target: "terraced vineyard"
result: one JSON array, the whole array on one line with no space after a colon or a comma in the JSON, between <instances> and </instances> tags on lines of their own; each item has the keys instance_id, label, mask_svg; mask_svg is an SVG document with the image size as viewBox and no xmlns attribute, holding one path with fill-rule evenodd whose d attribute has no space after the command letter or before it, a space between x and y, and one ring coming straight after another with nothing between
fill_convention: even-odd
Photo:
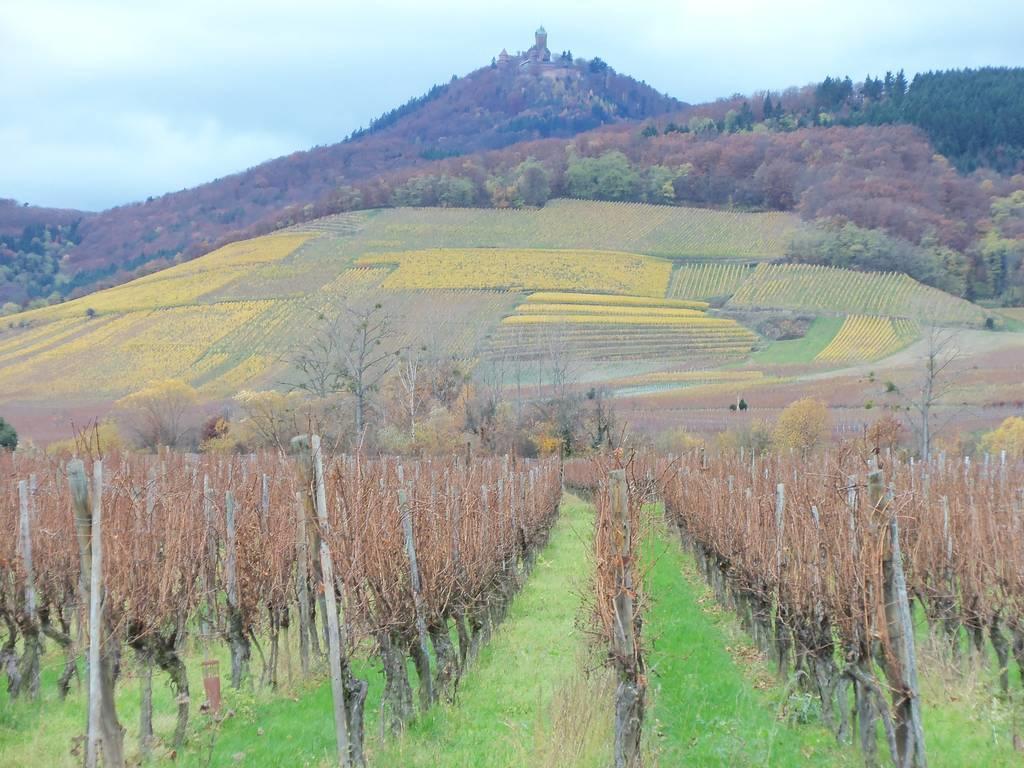
<instances>
[{"instance_id":1,"label":"terraced vineyard","mask_svg":"<svg viewBox=\"0 0 1024 768\"><path fill-rule=\"evenodd\" d=\"M522 359L537 358L556 353L569 354L576 358L592 360L633 360L644 359L697 361L734 358L749 352L757 338L752 332L730 319L707 316L702 310L678 306L677 300L632 298L624 304L619 297L607 297L595 294L577 295L575 303L564 303L560 294L534 294L519 306L516 313L506 317L491 343L488 353L491 358L512 356Z\"/></svg>"},{"instance_id":2,"label":"terraced vineyard","mask_svg":"<svg viewBox=\"0 0 1024 768\"><path fill-rule=\"evenodd\" d=\"M728 305L737 308L766 309L789 309L813 312L882 315L908 318L927 323L982 325L987 317L985 311L976 305L920 283L901 273L860 272L822 266L787 264L783 265L761 264L734 294Z\"/></svg>"},{"instance_id":3,"label":"terraced vineyard","mask_svg":"<svg viewBox=\"0 0 1024 768\"><path fill-rule=\"evenodd\" d=\"M672 265L667 261L642 255L616 252L571 250L435 249L366 255L357 261L358 266L396 265L396 269L381 283L384 289L419 290L428 289L569 290L583 286L599 291L657 297L665 296Z\"/></svg>"},{"instance_id":4,"label":"terraced vineyard","mask_svg":"<svg viewBox=\"0 0 1024 768\"><path fill-rule=\"evenodd\" d=\"M861 315L852 315L847 317L840 330L832 340L816 357L817 361L827 362L870 361L885 357L904 347L918 335L919 329L913 321L902 318L892 318Z\"/></svg>"},{"instance_id":5,"label":"terraced vineyard","mask_svg":"<svg viewBox=\"0 0 1024 768\"><path fill-rule=\"evenodd\" d=\"M678 266L673 274L668 294L671 297L683 299L702 299L732 295L753 272L754 268L748 264L731 263L727 264L706 263L702 264L685 264Z\"/></svg>"},{"instance_id":6,"label":"terraced vineyard","mask_svg":"<svg viewBox=\"0 0 1024 768\"><path fill-rule=\"evenodd\" d=\"M648 297L564 292L536 292L527 297L524 311L533 311L541 305L559 304L580 305L595 305L611 307L671 308L706 310L710 306L707 302L701 301L670 299L653 299Z\"/></svg>"}]
</instances>

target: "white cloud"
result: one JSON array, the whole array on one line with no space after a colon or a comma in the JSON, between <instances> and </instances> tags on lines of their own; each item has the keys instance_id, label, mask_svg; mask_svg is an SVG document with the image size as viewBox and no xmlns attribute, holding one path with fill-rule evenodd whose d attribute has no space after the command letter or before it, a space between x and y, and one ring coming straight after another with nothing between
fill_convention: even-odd
<instances>
[{"instance_id":1,"label":"white cloud","mask_svg":"<svg viewBox=\"0 0 1024 768\"><path fill-rule=\"evenodd\" d=\"M286 4L276 0L12 0L0 6L0 194L34 202L96 208L198 183L281 154L336 141L374 116L447 79L487 63L502 48L527 48L537 23L548 27L552 48L605 59L621 70L691 103L762 88L805 84L829 74L863 75L903 67L908 71L963 66L1024 64L1018 31L1024 27L1024 3L990 0L961 4L920 0L892 1L802 0L755 1L661 0L656 2L499 0L485 4L468 0L293 0Z\"/></svg>"},{"instance_id":2,"label":"white cloud","mask_svg":"<svg viewBox=\"0 0 1024 768\"><path fill-rule=\"evenodd\" d=\"M88 128L85 138L69 140L58 125L42 137L26 124L0 128L0 147L32 146L32 153L12 154L0 168L0 189L24 189L17 197L32 203L73 207L82 205L81 199L93 201L91 208L100 208L192 186L254 165L268 158L288 153L301 141L298 137L257 132L229 132L212 116L189 125L174 125L162 114L126 112L99 116ZM50 172L45 176L39 173L40 157Z\"/></svg>"}]
</instances>

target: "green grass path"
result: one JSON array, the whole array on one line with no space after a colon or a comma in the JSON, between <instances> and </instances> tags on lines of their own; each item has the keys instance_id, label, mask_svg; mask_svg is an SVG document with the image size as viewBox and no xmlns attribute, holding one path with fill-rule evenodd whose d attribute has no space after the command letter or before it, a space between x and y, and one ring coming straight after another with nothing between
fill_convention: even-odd
<instances>
[{"instance_id":1,"label":"green grass path","mask_svg":"<svg viewBox=\"0 0 1024 768\"><path fill-rule=\"evenodd\" d=\"M777 719L779 690L766 670L756 663L745 671L729 651L748 644L745 638L735 637L731 617L718 610L687 557L658 523L645 548L646 588L650 600L644 630L648 652L650 694L653 701L645 726L648 742L659 766L753 766L852 765L849 753L844 758L825 729L809 724L791 726ZM756 690L754 680L762 681L766 691Z\"/></svg>"},{"instance_id":2,"label":"green grass path","mask_svg":"<svg viewBox=\"0 0 1024 768\"><path fill-rule=\"evenodd\" d=\"M401 738L379 740L377 715L383 681L380 664L370 663L355 671L371 684L366 705L366 751L370 768L398 766L445 766L450 768L531 765L536 742L545 740L543 715L556 692L573 684L586 640L576 626L589 573L588 555L592 533L592 508L568 495L550 539L524 588L515 598L507 616L463 678L455 706L439 705L415 721ZM213 748L210 766L323 766L330 765L334 751L329 685L325 682L292 698L280 696L248 704L240 701L239 716L224 721ZM205 736L198 734L180 763L187 766L204 766L210 751L197 748Z\"/></svg>"},{"instance_id":3,"label":"green grass path","mask_svg":"<svg viewBox=\"0 0 1024 768\"><path fill-rule=\"evenodd\" d=\"M750 361L765 365L772 364L781 365L811 363L815 358L832 340L843 325L845 317L820 316L814 320L802 338L771 342L766 348L751 355Z\"/></svg>"},{"instance_id":4,"label":"green grass path","mask_svg":"<svg viewBox=\"0 0 1024 768\"><path fill-rule=\"evenodd\" d=\"M547 713L556 694L574 686L581 655L586 651L587 639L577 626L583 592L589 587L589 553L593 530L592 507L568 495L550 540L523 590L517 595L506 618L463 680L455 707L437 707L411 726L404 738L388 744L375 755L375 766L441 766L448 768L532 766L536 742L545 742L547 735L536 731L547 728Z\"/></svg>"}]
</instances>

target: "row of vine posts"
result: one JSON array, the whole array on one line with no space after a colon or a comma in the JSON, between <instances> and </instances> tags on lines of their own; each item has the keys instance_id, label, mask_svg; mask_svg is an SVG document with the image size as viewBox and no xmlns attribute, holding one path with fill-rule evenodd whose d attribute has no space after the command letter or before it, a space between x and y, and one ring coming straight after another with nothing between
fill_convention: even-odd
<instances>
[{"instance_id":1,"label":"row of vine posts","mask_svg":"<svg viewBox=\"0 0 1024 768\"><path fill-rule=\"evenodd\" d=\"M87 647L88 709L86 767L125 765L125 749L114 697L124 644L135 652L142 696L139 735L142 755L152 749L152 669L168 673L179 709L172 745L179 748L186 740L191 700L186 665L187 639L192 636L201 652L208 711L219 709L219 673L210 648L218 635L229 645L233 689L256 681L250 669L254 647L263 661L259 685L276 686L278 659L297 615L301 671L308 674L312 656L327 659L339 766L363 766L363 709L368 685L354 674L350 659L373 642L386 677L380 730L398 732L416 715L405 658L411 658L419 681L419 711L454 695L460 676L499 623L546 542L560 503L558 463L485 458L470 465L458 458L402 464L398 459L326 456L319 438L312 434L293 440L294 459L272 454L224 460L163 452L152 459L118 455L92 461L91 479L79 458L62 465L45 457L0 456L0 617L8 631L0 656L11 696L38 697L43 635L64 649L65 670L57 684L61 697L68 693L82 650ZM270 637L270 651L265 654L259 639Z\"/></svg>"}]
</instances>

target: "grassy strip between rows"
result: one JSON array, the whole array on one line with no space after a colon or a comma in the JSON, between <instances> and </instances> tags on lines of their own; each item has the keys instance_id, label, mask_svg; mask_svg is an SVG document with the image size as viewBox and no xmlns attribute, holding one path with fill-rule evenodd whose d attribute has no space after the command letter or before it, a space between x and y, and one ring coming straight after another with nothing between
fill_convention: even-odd
<instances>
[{"instance_id":1,"label":"grassy strip between rows","mask_svg":"<svg viewBox=\"0 0 1024 768\"><path fill-rule=\"evenodd\" d=\"M658 766L860 766L864 763L856 746L839 747L820 721L820 711L814 695L783 687L740 628L734 616L718 605L687 554L658 520L645 546L646 586L651 601L645 621L652 702L645 727L648 748ZM964 677L946 672L928 638L925 620L917 617L918 651L924 665L922 699L929 764L935 768L957 768L972 765L1001 768L1021 764L1021 754L1014 749L1011 736L1015 706L990 693L995 690L994 658L987 669L976 670ZM888 754L879 728L879 750L884 762ZM1020 683L1011 677L1011 687Z\"/></svg>"},{"instance_id":2,"label":"grassy strip between rows","mask_svg":"<svg viewBox=\"0 0 1024 768\"><path fill-rule=\"evenodd\" d=\"M660 766L742 766L857 765L853 751L840 749L826 729L808 724L793 728L777 716L782 690L745 640L736 636L730 616L719 609L681 548L657 521L644 549L645 583L650 600L644 628L648 651L650 696L653 700L645 727L648 748Z\"/></svg>"},{"instance_id":3,"label":"grassy strip between rows","mask_svg":"<svg viewBox=\"0 0 1024 768\"><path fill-rule=\"evenodd\" d=\"M384 676L376 660L354 663L356 674L370 682L366 711L366 750L370 768L381 766L604 766L609 759L611 740L611 692L606 677L597 675L585 680L580 670L596 666L585 659L587 641L577 624L588 582L593 509L570 495L530 578L515 600L506 619L462 681L455 706L440 705L414 723L402 738L380 740L378 714ZM284 685L276 692L231 691L223 676L230 667L225 648L217 643L227 716L218 726L198 711L203 698L199 650L188 659L193 706L188 745L174 760L166 747L157 747L150 765L211 766L327 766L336 764L329 686L322 676L315 682ZM52 650L44 660L41 702L11 702L0 691L0 766L80 766L82 757L75 744L85 725L85 693L74 689L66 701L57 701L54 684L63 660ZM126 730L126 753L131 761L137 754L139 696L133 655L128 650L117 689L119 717ZM164 678L158 671L154 677L154 726L158 737L170 738L176 705ZM294 672L298 672L298 652L290 647ZM254 651L253 669L258 675L258 658Z\"/></svg>"},{"instance_id":4,"label":"grassy strip between rows","mask_svg":"<svg viewBox=\"0 0 1024 768\"><path fill-rule=\"evenodd\" d=\"M461 684L456 706L439 706L412 725L403 738L378 751L373 764L380 766L441 766L459 768L522 766L601 766L608 763L611 743L611 695L600 681L582 681L579 669L587 651L587 639L577 625L582 610L582 596L589 586L589 554L593 532L592 507L568 495L548 546L541 555L528 583L516 598L507 617Z\"/></svg>"}]
</instances>

